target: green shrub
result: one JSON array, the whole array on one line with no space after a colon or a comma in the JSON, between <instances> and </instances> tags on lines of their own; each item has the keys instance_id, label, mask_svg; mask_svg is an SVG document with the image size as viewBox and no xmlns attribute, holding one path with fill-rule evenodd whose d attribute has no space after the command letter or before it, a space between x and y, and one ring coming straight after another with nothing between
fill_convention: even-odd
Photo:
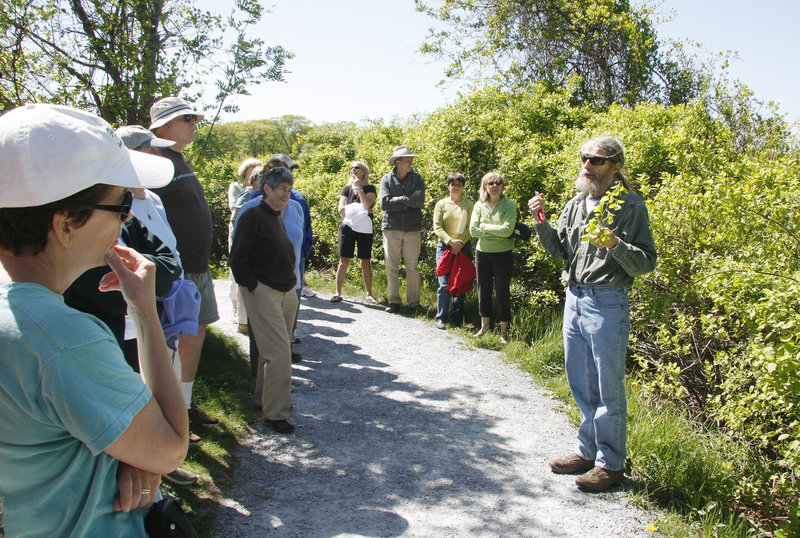
<instances>
[{"instance_id":1,"label":"green shrub","mask_svg":"<svg viewBox=\"0 0 800 538\"><path fill-rule=\"evenodd\" d=\"M705 100L672 107L646 103L597 111L577 103L568 89L551 91L536 86L512 92L489 88L466 95L426 117L388 122L345 123L310 127L298 135L291 149L299 165L297 186L309 201L317 241L312 262L318 268L334 267L340 217L336 210L341 189L348 179L350 160L359 159L369 164L374 186L389 169L387 161L395 144L408 143L419 156L414 166L427 182L420 272L425 286L435 288L433 261L436 241L431 222L435 202L448 194L444 180L449 172L462 172L468 179L465 195L476 200L479 180L487 171L498 170L508 181L505 194L517 203L521 219L527 219L527 201L537 190L547 196L547 218L554 222L563 206L575 194L573 184L580 165L578 151L582 141L597 135L616 135L626 147L626 166L635 188L646 200L659 257L656 271L637 280L631 294L632 333L629 366L637 371L637 380L645 396L669 399L707 425L713 424L739 446L747 446L754 455L733 482L695 483L682 493L669 476L654 474L647 479L692 509L716 514L708 521L727 521L728 514L738 511L769 532L791 517L798 519L798 494L794 482L800 469L800 280L800 166L797 149L785 123L772 110L760 108L745 88L721 91ZM556 335L539 333L544 318L560 311L563 294L562 263L549 258L536 239L515 246L512 286L512 337L538 347L536 353L551 358L558 352ZM195 156L194 168L205 185L219 238L226 235L227 206L222 201L239 162L223 151ZM381 236L377 230L373 253L378 274L382 258ZM224 263L226 250L218 239L214 253L215 263ZM697 470L709 464L705 456L691 463ZM467 313L475 315L474 298L469 297ZM382 211L375 207L375 223L378 230ZM657 431L658 420L640 423ZM709 511L708 502L721 503Z\"/></svg>"}]
</instances>

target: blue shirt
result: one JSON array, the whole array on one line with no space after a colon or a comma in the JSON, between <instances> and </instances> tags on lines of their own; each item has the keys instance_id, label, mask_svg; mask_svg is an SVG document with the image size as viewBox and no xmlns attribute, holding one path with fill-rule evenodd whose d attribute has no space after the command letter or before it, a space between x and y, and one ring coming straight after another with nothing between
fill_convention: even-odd
<instances>
[{"instance_id":1,"label":"blue shirt","mask_svg":"<svg viewBox=\"0 0 800 538\"><path fill-rule=\"evenodd\" d=\"M282 212L282 216L287 235L291 241L294 248L295 258L295 275L297 280L296 289L300 289L302 285L301 270L301 265L303 262L301 255L301 251L305 236L305 229L302 205L291 198Z\"/></svg>"}]
</instances>

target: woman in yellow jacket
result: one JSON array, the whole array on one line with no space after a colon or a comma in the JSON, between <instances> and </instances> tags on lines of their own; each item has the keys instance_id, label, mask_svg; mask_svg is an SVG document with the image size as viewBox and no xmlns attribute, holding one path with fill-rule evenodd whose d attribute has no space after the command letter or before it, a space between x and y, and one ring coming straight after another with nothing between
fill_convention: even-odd
<instances>
[{"instance_id":1,"label":"woman in yellow jacket","mask_svg":"<svg viewBox=\"0 0 800 538\"><path fill-rule=\"evenodd\" d=\"M461 173L450 173L447 178L447 184L450 195L438 201L434 210L433 222L434 232L439 239L436 255L437 267L445 250L452 250L453 256L462 251L472 260L471 234L469 228L469 224L474 205L473 201L462 196L466 180ZM461 324L463 320L462 310L465 294L459 296L452 299L452 309L450 305L450 296L447 286L450 273L438 277L439 283L437 302L436 327L444 330L448 321L457 326Z\"/></svg>"}]
</instances>

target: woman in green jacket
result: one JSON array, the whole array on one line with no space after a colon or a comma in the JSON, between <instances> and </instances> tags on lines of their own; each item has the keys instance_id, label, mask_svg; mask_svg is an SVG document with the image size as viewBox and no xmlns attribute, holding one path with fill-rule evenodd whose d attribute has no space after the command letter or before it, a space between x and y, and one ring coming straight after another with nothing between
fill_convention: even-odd
<instances>
[{"instance_id":1,"label":"woman in green jacket","mask_svg":"<svg viewBox=\"0 0 800 538\"><path fill-rule=\"evenodd\" d=\"M507 335L510 318L510 286L514 241L511 237L517 218L517 211L515 203L503 195L505 182L504 178L497 172L489 172L481 179L480 200L475 204L470 222L470 234L478 239L475 256L478 286L478 301L481 320L481 329L473 336L480 337L488 331L492 309L492 288L494 285L497 319L500 323L501 344L507 343Z\"/></svg>"}]
</instances>

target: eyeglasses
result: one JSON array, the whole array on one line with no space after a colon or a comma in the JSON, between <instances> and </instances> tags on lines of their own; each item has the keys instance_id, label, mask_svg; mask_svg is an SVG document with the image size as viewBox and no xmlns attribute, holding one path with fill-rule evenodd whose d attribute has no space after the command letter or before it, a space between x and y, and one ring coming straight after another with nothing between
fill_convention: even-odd
<instances>
[{"instance_id":1,"label":"eyeglasses","mask_svg":"<svg viewBox=\"0 0 800 538\"><path fill-rule=\"evenodd\" d=\"M488 181L487 184L489 186L503 186L504 184L505 183L501 180L490 180L492 181Z\"/></svg>"},{"instance_id":2,"label":"eyeglasses","mask_svg":"<svg viewBox=\"0 0 800 538\"><path fill-rule=\"evenodd\" d=\"M581 161L583 165L588 161L594 166L602 166L610 159L606 157L592 156L581 154Z\"/></svg>"},{"instance_id":3,"label":"eyeglasses","mask_svg":"<svg viewBox=\"0 0 800 538\"><path fill-rule=\"evenodd\" d=\"M182 118L185 122L189 123L196 122L198 118L198 116L194 114L187 114L182 116Z\"/></svg>"},{"instance_id":4,"label":"eyeglasses","mask_svg":"<svg viewBox=\"0 0 800 538\"><path fill-rule=\"evenodd\" d=\"M452 187L463 188L465 184L461 183L454 182L450 184Z\"/></svg>"},{"instance_id":5,"label":"eyeglasses","mask_svg":"<svg viewBox=\"0 0 800 538\"><path fill-rule=\"evenodd\" d=\"M132 190L126 190L124 193L122 203L118 205L96 204L87 206L91 209L119 213L121 221L122 222L126 221L130 214L134 196Z\"/></svg>"}]
</instances>

